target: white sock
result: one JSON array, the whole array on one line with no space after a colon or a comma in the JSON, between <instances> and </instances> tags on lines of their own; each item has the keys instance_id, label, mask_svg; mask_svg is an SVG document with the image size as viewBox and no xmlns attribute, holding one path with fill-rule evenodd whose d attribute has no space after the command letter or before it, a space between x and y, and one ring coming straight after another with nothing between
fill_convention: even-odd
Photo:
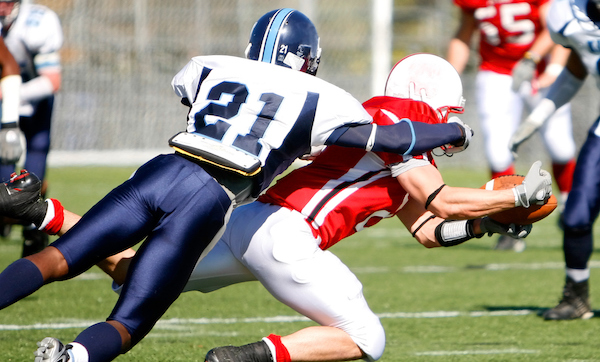
<instances>
[{"instance_id":1,"label":"white sock","mask_svg":"<svg viewBox=\"0 0 600 362\"><path fill-rule=\"evenodd\" d=\"M82 345L79 343L73 342L69 344L73 347L68 352L70 356L70 361L68 362L89 362L89 355L87 349Z\"/></svg>"},{"instance_id":2,"label":"white sock","mask_svg":"<svg viewBox=\"0 0 600 362\"><path fill-rule=\"evenodd\" d=\"M590 270L589 268L583 269L574 269L566 268L566 273L567 277L568 277L577 283L587 280L590 278Z\"/></svg>"}]
</instances>

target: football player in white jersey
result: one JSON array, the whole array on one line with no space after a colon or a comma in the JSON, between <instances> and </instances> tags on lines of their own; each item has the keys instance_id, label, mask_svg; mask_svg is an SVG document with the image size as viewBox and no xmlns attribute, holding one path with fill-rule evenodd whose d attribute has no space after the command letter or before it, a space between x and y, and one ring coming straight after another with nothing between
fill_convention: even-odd
<instances>
[{"instance_id":1,"label":"football player in white jersey","mask_svg":"<svg viewBox=\"0 0 600 362\"><path fill-rule=\"evenodd\" d=\"M320 57L319 37L313 23L303 14L293 9L279 9L263 15L253 27L246 59L227 56L194 57L173 79L172 85L176 95L187 108L187 130L172 137L168 142L177 152L157 156L140 167L131 178L116 188L98 203L66 234L40 252L13 262L0 275L0 309L18 301L51 281L73 278L107 257L143 241L131 265L118 302L106 321L87 328L67 347L50 337L41 342L36 361L111 361L137 344L149 331L182 291L195 266L212 248L223 232L234 206L253 200L285 169L314 146L333 145L402 154L420 154L441 145L466 147L471 136L471 129L459 122L448 124L425 124L408 120L387 126L376 126L361 104L348 93L315 77ZM19 189L4 189L1 197L10 199L29 193L25 175L14 175ZM18 214L28 208L17 204Z\"/></svg>"},{"instance_id":2,"label":"football player in white jersey","mask_svg":"<svg viewBox=\"0 0 600 362\"><path fill-rule=\"evenodd\" d=\"M600 208L600 167L600 116L590 128L586 140L579 153L573 181L573 187L562 216L563 232L563 247L566 265L566 281L564 286L562 299L557 306L543 313L546 320L587 319L593 316L589 300L589 284L590 270L588 265L593 249L593 223L597 219ZM572 99L578 91L588 75L593 75L600 90L600 0L555 0L549 11L547 22L553 41L572 50L566 66L553 85L545 98L532 112L514 134L510 144L511 151L516 152L520 144L526 140L544 124L554 111Z\"/></svg>"},{"instance_id":3,"label":"football player in white jersey","mask_svg":"<svg viewBox=\"0 0 600 362\"><path fill-rule=\"evenodd\" d=\"M515 206L515 194L512 190L490 191L445 186L429 152L416 156L403 156L330 146L309 165L294 171L282 178L254 203L238 207L233 214L223 237L194 270L184 290L208 292L239 282L258 280L279 300L320 324L284 337L272 334L262 341L243 347L223 347L212 350L206 359L210 361L316 361L360 359L376 360L381 357L385 344L385 334L377 316L370 310L362 294L362 285L350 270L327 249L351 234L374 225L382 219L397 216L418 241L427 247L452 246L487 233L497 233L525 237L531 228L501 225L486 218L473 218ZM401 60L389 76L385 97L375 97L364 104L376 123L383 125L398 122L405 117L424 123L445 123L451 113L462 113L462 87L459 76L449 63L434 55L418 54ZM78 220L77 216L59 207L45 217L44 231L64 233ZM130 249L99 264L119 284L124 283L127 261L136 253ZM551 185L549 174L535 166L527 177L528 186L541 182ZM442 218L472 219L460 221L446 221ZM459 149L445 149L453 153Z\"/></svg>"},{"instance_id":4,"label":"football player in white jersey","mask_svg":"<svg viewBox=\"0 0 600 362\"><path fill-rule=\"evenodd\" d=\"M17 122L2 125L2 130L11 134L18 133L17 142L0 145L0 178L7 181L15 170L15 165L22 153L21 138L25 139L26 150L24 167L34 173L45 182L41 193L46 194L46 185L45 178L47 159L50 147L50 138L54 96L61 86L61 68L59 51L63 43L63 35L61 25L57 14L45 6L34 4L21 4L21 0L0 0L0 20L7 47L19 64L22 83L20 90L20 117ZM23 227L23 247L22 256L30 255L43 249L48 243L48 236L31 225ZM0 228L0 235L7 236L10 231L10 226L8 222Z\"/></svg>"},{"instance_id":5,"label":"football player in white jersey","mask_svg":"<svg viewBox=\"0 0 600 362\"><path fill-rule=\"evenodd\" d=\"M13 126L17 124L19 117L19 109L20 101L19 94L22 81L18 64L6 46L3 38L0 34L0 67L1 71L0 80L0 99L2 103L0 125L0 159L12 159L17 158L21 155L22 151L20 132L17 128ZM1 8L3 3L0 3Z\"/></svg>"}]
</instances>

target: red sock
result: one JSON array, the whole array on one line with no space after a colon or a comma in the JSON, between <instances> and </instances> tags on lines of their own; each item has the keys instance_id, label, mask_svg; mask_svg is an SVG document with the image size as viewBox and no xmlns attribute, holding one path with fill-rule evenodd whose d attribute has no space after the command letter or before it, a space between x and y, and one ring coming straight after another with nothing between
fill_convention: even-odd
<instances>
[{"instance_id":1,"label":"red sock","mask_svg":"<svg viewBox=\"0 0 600 362\"><path fill-rule=\"evenodd\" d=\"M265 338L269 339L272 342L275 347L276 351L276 355L275 358L277 362L291 362L291 358L289 352L286 347L282 344L281 340L281 336L272 334L271 334Z\"/></svg>"},{"instance_id":2,"label":"red sock","mask_svg":"<svg viewBox=\"0 0 600 362\"><path fill-rule=\"evenodd\" d=\"M574 158L565 164L552 163L553 170L553 174L556 181L557 186L560 192L565 193L570 192L572 185L573 175L576 163Z\"/></svg>"},{"instance_id":3,"label":"red sock","mask_svg":"<svg viewBox=\"0 0 600 362\"><path fill-rule=\"evenodd\" d=\"M50 235L56 235L60 230L64 222L64 208L58 200L54 199L49 199L47 215L51 212L55 215L47 223L41 230Z\"/></svg>"},{"instance_id":4,"label":"red sock","mask_svg":"<svg viewBox=\"0 0 600 362\"><path fill-rule=\"evenodd\" d=\"M514 165L512 165L503 171L498 172L492 170L492 179L501 176L509 175L513 175L515 174L515 170Z\"/></svg>"}]
</instances>

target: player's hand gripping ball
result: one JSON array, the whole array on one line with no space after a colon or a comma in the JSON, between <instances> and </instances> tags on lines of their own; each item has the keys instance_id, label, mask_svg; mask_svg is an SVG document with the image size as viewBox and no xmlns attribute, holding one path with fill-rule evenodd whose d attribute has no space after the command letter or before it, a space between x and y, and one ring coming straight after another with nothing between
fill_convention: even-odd
<instances>
[{"instance_id":1,"label":"player's hand gripping ball","mask_svg":"<svg viewBox=\"0 0 600 362\"><path fill-rule=\"evenodd\" d=\"M520 225L526 225L534 223L550 215L557 208L557 198L552 194L545 204L541 205L532 204L529 208L522 207L522 206L489 215L490 218L501 223L506 224L514 223ZM494 190L512 189L523 182L524 176L516 175L508 175L504 176L500 176L487 182L481 189Z\"/></svg>"}]
</instances>

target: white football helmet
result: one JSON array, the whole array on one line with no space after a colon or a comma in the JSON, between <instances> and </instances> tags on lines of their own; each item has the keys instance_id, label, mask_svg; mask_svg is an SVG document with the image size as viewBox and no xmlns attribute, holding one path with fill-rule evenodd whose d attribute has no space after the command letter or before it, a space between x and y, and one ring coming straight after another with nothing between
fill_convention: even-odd
<instances>
[{"instance_id":1,"label":"white football helmet","mask_svg":"<svg viewBox=\"0 0 600 362\"><path fill-rule=\"evenodd\" d=\"M21 0L0 0L0 23L5 30L9 28L16 19L18 15L20 7Z\"/></svg>"},{"instance_id":2,"label":"white football helmet","mask_svg":"<svg viewBox=\"0 0 600 362\"><path fill-rule=\"evenodd\" d=\"M437 111L441 123L446 123L450 113L463 113L465 101L463 97L463 88L459 74L451 64L441 57L432 54L418 53L406 57L397 62L389 74L385 88L385 96L407 98L424 102Z\"/></svg>"}]
</instances>

